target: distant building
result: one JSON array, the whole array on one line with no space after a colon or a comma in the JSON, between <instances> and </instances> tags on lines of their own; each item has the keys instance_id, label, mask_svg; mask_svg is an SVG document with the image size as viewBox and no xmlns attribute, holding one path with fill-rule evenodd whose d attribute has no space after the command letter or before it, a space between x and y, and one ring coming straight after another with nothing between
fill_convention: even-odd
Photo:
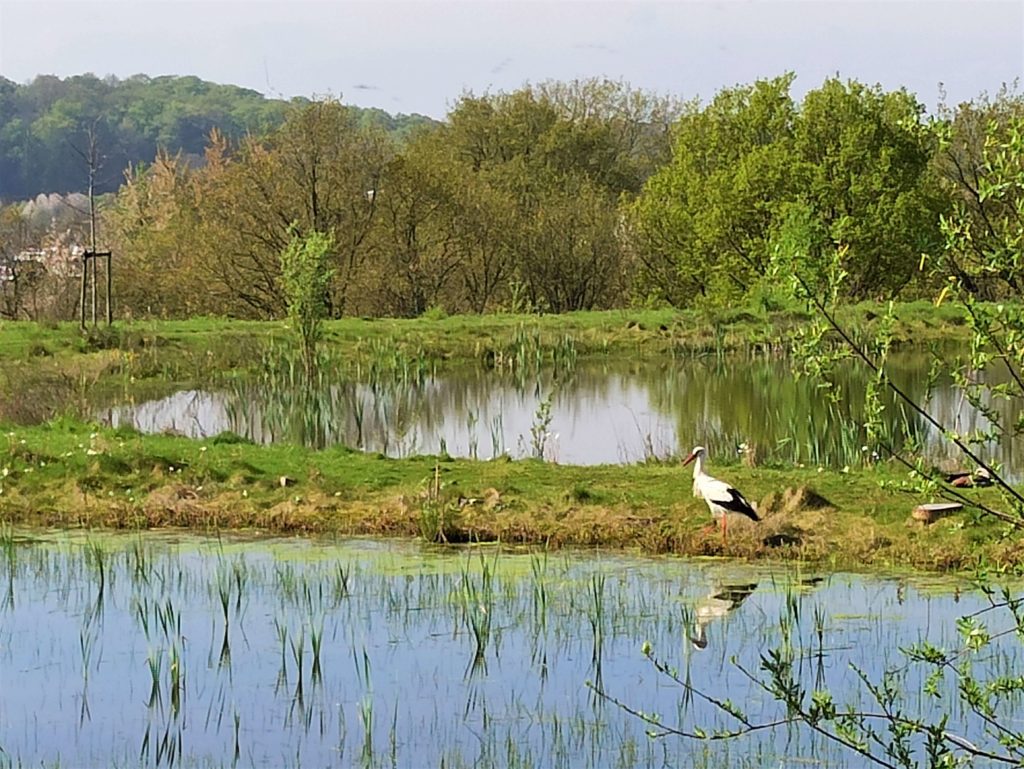
<instances>
[{"instance_id":1,"label":"distant building","mask_svg":"<svg viewBox=\"0 0 1024 769\"><path fill-rule=\"evenodd\" d=\"M14 282L20 264L33 263L40 264L48 275L63 278L79 276L81 272L82 255L85 249L81 245L58 242L43 248L26 249L6 259L0 259L0 282Z\"/></svg>"}]
</instances>

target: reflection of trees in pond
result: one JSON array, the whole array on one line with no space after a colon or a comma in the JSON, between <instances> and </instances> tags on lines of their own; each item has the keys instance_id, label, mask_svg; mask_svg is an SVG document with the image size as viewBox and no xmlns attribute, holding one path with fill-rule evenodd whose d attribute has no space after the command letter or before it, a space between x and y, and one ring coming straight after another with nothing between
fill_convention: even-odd
<instances>
[{"instance_id":1,"label":"reflection of trees in pond","mask_svg":"<svg viewBox=\"0 0 1024 769\"><path fill-rule=\"evenodd\" d=\"M301 388L284 369L278 375L232 380L222 393L192 393L187 401L172 397L107 417L121 421L130 418L143 430L185 429L189 434L208 435L227 429L260 442L290 442L316 446L339 444L396 455L446 450L453 455L489 457L506 449L516 454L529 453L529 438L539 402L552 395L552 445L558 460L577 463L636 461L654 454L666 456L699 441L720 457L733 453L738 443L754 444L762 459L842 466L864 457L865 433L861 427L868 376L851 363L836 370L841 396L835 401L808 379L795 377L796 363L785 358L734 357L681 360L634 360L606 359L577 361L571 372L544 369L525 377L475 366L458 367L437 375L427 371L412 377L376 375L371 383L345 378L326 365L311 387ZM988 426L946 376L938 381L926 408L945 424L964 432ZM940 434L917 417L891 410L887 429L895 445L905 445L908 438L933 460L946 456ZM930 356L925 351L892 353L889 366L893 379L914 398L926 399ZM1009 435L993 458L1006 463L1021 451L1021 436ZM1017 418L1015 403L995 400L991 405L1009 425Z\"/></svg>"},{"instance_id":2,"label":"reflection of trees in pond","mask_svg":"<svg viewBox=\"0 0 1024 769\"><path fill-rule=\"evenodd\" d=\"M1017 426L1022 416L1020 398L996 396L998 386L1010 383L1010 375L1002 365L994 364L988 371L974 373L973 378L982 386L978 394L984 407L989 409L998 419L1003 431L998 441L992 441L988 435L994 429L991 420L983 413L972 406L964 392L952 385L936 389L926 409L949 430L968 437L969 441L984 448L984 458L990 458L1010 468L1020 468L1019 459L1024 451L1024 425ZM924 424L924 441L927 456L952 460L962 457L961 452L932 425Z\"/></svg>"},{"instance_id":3,"label":"reflection of trees in pond","mask_svg":"<svg viewBox=\"0 0 1024 769\"><path fill-rule=\"evenodd\" d=\"M863 427L866 389L870 375L851 361L837 368L835 374L840 398L834 399L809 379L796 377L794 362L783 358L733 360L685 361L665 371L663 377L649 380L651 404L672 416L682 443L700 441L721 455L730 453L739 442L755 444L764 457L788 461L841 465L856 461L868 439ZM964 401L948 376L940 377L928 400L928 370L932 359L926 352L907 352L890 355L889 375L912 397L926 403L929 411L950 428L971 429L986 426L984 418ZM942 437L918 416L906 412L889 399L883 433L894 447L912 444L934 459L944 456ZM1002 400L996 406L1007 420L1016 418L1014 404ZM1015 440L998 448L999 457L1007 459L1013 454Z\"/></svg>"},{"instance_id":4,"label":"reflection of trees in pond","mask_svg":"<svg viewBox=\"0 0 1024 769\"><path fill-rule=\"evenodd\" d=\"M232 430L244 434L261 443L291 442L319 448L339 444L387 452L393 447L401 450L406 435L414 424L421 407L422 398L417 388L372 388L352 382L325 383L318 387L294 390L286 387L269 387L264 383L240 383L235 385L224 401Z\"/></svg>"},{"instance_id":5,"label":"reflection of trees in pond","mask_svg":"<svg viewBox=\"0 0 1024 769\"><path fill-rule=\"evenodd\" d=\"M681 441L706 445L714 455L732 454L739 443L754 444L764 457L818 463L846 463L854 460L864 442L864 433L858 426L864 403L863 393L866 382L856 381L856 372L840 372L844 386L841 398L835 401L808 379L795 377L791 362L783 359L759 359L736 362L716 359L705 363L698 361L682 363L667 371L663 379L650 381L650 400L673 417Z\"/></svg>"}]
</instances>

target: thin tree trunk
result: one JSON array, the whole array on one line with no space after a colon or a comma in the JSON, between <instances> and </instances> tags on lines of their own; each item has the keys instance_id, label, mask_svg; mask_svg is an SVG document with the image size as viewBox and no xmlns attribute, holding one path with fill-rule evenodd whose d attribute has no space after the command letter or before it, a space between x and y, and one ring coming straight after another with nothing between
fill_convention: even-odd
<instances>
[{"instance_id":1,"label":"thin tree trunk","mask_svg":"<svg viewBox=\"0 0 1024 769\"><path fill-rule=\"evenodd\" d=\"M97 259L95 255L91 259L91 318L91 323L94 328L97 324L97 268L96 263Z\"/></svg>"},{"instance_id":2,"label":"thin tree trunk","mask_svg":"<svg viewBox=\"0 0 1024 769\"><path fill-rule=\"evenodd\" d=\"M95 172L95 138L90 134L89 190L90 236L90 250L92 254L91 316L92 324L95 328L97 321L97 291L96 244L96 223L94 194Z\"/></svg>"}]
</instances>

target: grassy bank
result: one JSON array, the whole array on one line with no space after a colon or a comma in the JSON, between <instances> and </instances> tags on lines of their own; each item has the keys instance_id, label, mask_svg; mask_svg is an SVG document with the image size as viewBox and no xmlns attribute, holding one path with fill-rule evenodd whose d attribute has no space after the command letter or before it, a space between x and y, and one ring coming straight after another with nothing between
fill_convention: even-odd
<instances>
[{"instance_id":1,"label":"grassy bank","mask_svg":"<svg viewBox=\"0 0 1024 769\"><path fill-rule=\"evenodd\" d=\"M369 356L384 345L411 354L422 354L437 358L479 358L490 352L508 352L528 338L545 348L571 338L579 354L614 353L684 354L769 348L785 344L808 320L809 314L800 307L778 310L752 306L705 310L616 310L547 315L498 315L377 319L347 318L326 323L326 344L341 347L357 356ZM47 325L28 322L0 321L0 360L9 361L75 357L112 349L135 351L154 347L201 352L226 346L288 338L289 330L284 321L247 321L210 318L175 321L120 321L111 329L101 328L83 335L74 323ZM897 343L924 343L965 337L962 312L949 304L937 308L926 301L896 305L894 336ZM840 318L857 336L871 333L886 310L882 305L865 303L842 308Z\"/></svg>"},{"instance_id":2,"label":"grassy bank","mask_svg":"<svg viewBox=\"0 0 1024 769\"><path fill-rule=\"evenodd\" d=\"M971 569L982 563L1005 567L1020 562L1022 546L994 523L972 521L968 516L949 517L924 529L908 525L909 511L922 500L887 486L904 476L883 464L849 473L808 468L750 468L739 465L714 468L759 503L765 520L756 526L739 522L730 528L727 546L716 531L705 531L710 519L703 502L692 497L689 473L674 463L627 466L571 467L533 461L474 461L427 457L397 460L340 449L316 451L286 446L261 447L225 438L203 441L106 429L66 420L36 427L9 429L0 435L0 518L10 523L63 527L147 528L177 526L201 530L252 529L263 531L421 537L437 541L500 541L512 544L637 548L646 552L806 560L834 567L909 566L930 569ZM778 498L786 488L814 490L829 504Z\"/></svg>"}]
</instances>

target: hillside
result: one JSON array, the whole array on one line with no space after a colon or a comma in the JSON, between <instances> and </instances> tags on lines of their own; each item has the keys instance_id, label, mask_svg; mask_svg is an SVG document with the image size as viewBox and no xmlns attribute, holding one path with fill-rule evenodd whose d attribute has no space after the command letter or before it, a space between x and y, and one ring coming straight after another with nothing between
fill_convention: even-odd
<instances>
[{"instance_id":1,"label":"hillside","mask_svg":"<svg viewBox=\"0 0 1024 769\"><path fill-rule=\"evenodd\" d=\"M291 105L306 103L306 99L281 100L267 98L255 90L208 82L195 77L137 75L124 79L86 74L64 78L41 74L28 84L19 84L0 76L0 200L24 200L42 193L84 191L87 184L87 166L81 154L87 150L91 130L103 162L97 180L99 192L111 192L119 186L128 163L151 162L160 147L174 153L201 155L209 132L215 128L231 139L250 133L261 135L281 125ZM363 124L375 125L401 139L418 126L434 122L421 115L391 115L381 110L353 108Z\"/></svg>"}]
</instances>

